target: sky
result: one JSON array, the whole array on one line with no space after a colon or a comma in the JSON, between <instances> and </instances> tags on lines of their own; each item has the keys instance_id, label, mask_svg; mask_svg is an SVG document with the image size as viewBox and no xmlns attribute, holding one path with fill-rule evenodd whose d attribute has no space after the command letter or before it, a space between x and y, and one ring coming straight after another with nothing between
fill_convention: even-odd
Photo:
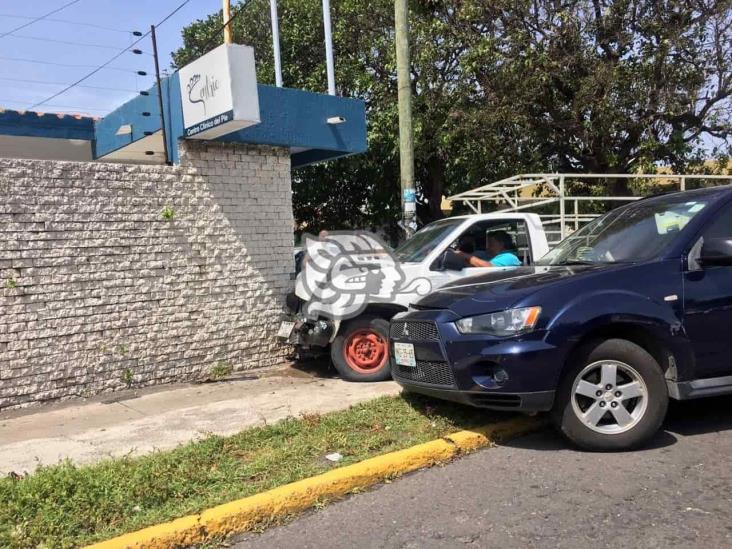
<instances>
[{"instance_id":1,"label":"sky","mask_svg":"<svg viewBox=\"0 0 732 549\"><path fill-rule=\"evenodd\" d=\"M39 21L12 34L1 36L15 28L66 4L72 0L0 0L0 108L25 111L83 76L129 46L135 38L130 31L147 31L180 5L185 0L81 0L44 20ZM32 110L44 112L68 112L102 116L154 84L154 63L151 43L148 36L135 47L144 50L142 56L127 52L111 64L112 70L103 70L84 81L83 85L100 87L105 89L76 87ZM182 45L181 31L184 25L222 9L222 0L190 0L185 6L157 29L158 49L161 61L161 69L169 67L172 59L170 53ZM78 66L57 66L10 59L31 60ZM136 76L137 69L147 72L147 76Z\"/></svg>"}]
</instances>

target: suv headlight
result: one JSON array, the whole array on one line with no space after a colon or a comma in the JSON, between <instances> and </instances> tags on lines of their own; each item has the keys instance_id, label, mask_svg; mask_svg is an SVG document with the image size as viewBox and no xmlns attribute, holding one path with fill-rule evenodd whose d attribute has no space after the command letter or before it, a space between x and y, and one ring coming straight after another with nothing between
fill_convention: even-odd
<instances>
[{"instance_id":1,"label":"suv headlight","mask_svg":"<svg viewBox=\"0 0 732 549\"><path fill-rule=\"evenodd\" d=\"M527 332L533 329L538 319L541 309L540 307L529 307L525 308L510 309L505 311L470 317L463 318L455 322L457 329L464 334L488 334L498 336L509 336Z\"/></svg>"}]
</instances>

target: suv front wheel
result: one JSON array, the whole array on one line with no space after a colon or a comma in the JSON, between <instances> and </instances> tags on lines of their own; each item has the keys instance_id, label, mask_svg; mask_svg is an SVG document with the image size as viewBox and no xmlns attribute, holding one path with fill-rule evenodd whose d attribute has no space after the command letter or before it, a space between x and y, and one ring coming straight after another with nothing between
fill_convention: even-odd
<instances>
[{"instance_id":1,"label":"suv front wheel","mask_svg":"<svg viewBox=\"0 0 732 549\"><path fill-rule=\"evenodd\" d=\"M581 349L571 367L561 381L552 415L553 423L564 436L581 448L597 451L627 450L643 445L658 431L664 419L668 405L668 391L662 370L656 361L646 350L634 343L623 339L610 339L588 345Z\"/></svg>"}]
</instances>

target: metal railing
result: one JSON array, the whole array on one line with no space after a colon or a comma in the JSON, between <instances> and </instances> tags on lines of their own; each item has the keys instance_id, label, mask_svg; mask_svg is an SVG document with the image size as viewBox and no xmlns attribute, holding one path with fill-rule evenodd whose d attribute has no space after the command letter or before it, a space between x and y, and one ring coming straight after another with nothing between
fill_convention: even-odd
<instances>
[{"instance_id":1,"label":"metal railing","mask_svg":"<svg viewBox=\"0 0 732 549\"><path fill-rule=\"evenodd\" d=\"M497 213L521 212L536 213L542 218L550 245L557 243L573 231L617 205L641 199L643 194L619 196L571 193L566 190L570 183L595 183L599 180L631 180L636 183L657 183L657 188L671 191L732 183L732 175L662 174L520 174L448 197L449 201L463 203L476 213L491 211Z\"/></svg>"}]
</instances>

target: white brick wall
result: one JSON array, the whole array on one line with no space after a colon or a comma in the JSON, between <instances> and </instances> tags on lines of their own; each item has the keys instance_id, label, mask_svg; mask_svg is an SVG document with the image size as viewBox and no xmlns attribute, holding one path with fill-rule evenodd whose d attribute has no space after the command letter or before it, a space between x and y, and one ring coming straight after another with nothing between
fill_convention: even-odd
<instances>
[{"instance_id":1,"label":"white brick wall","mask_svg":"<svg viewBox=\"0 0 732 549\"><path fill-rule=\"evenodd\" d=\"M273 339L293 266L293 230L289 151L273 147L183 142L180 167L17 160L0 160L0 409L136 386L186 380L204 376L217 364L239 370L281 363L287 350ZM172 219L165 219L164 211L172 212Z\"/></svg>"}]
</instances>

